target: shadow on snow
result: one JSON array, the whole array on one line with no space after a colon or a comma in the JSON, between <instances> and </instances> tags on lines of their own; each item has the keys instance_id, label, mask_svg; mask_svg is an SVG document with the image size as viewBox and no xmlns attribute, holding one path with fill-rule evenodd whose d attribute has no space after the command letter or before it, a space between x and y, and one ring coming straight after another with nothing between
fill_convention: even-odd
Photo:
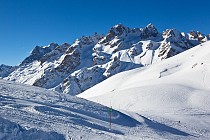
<instances>
[{"instance_id":1,"label":"shadow on snow","mask_svg":"<svg viewBox=\"0 0 210 140\"><path fill-rule=\"evenodd\" d=\"M166 125L155 121L153 121L143 116L138 114L138 115L144 119L144 121L148 126L149 127L155 130L156 131L160 132L164 132L173 134L183 136L189 136L191 135L187 133L172 127Z\"/></svg>"}]
</instances>

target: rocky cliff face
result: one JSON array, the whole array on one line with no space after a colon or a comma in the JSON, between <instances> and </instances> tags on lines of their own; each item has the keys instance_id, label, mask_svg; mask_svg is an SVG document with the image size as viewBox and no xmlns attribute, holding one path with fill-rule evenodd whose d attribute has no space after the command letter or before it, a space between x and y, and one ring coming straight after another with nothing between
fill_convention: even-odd
<instances>
[{"instance_id":1,"label":"rocky cliff face","mask_svg":"<svg viewBox=\"0 0 210 140\"><path fill-rule=\"evenodd\" d=\"M130 28L120 24L119 24L112 27L105 36L96 33L92 36L87 37L83 36L82 38L78 39L72 44L65 43L60 45L53 43L48 46L36 47L26 59L10 73L4 76L5 79L42 87L73 95L76 95L117 73L128 70L153 64L173 56L208 40L210 36L206 36L199 32L193 31L189 33L182 33L175 29L168 29L160 34L153 24L149 24L144 28Z\"/></svg>"}]
</instances>

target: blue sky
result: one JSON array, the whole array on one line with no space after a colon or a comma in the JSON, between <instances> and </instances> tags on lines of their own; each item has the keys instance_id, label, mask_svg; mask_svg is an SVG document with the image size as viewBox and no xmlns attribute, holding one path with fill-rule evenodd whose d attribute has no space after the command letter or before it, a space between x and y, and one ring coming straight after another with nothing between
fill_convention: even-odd
<instances>
[{"instance_id":1,"label":"blue sky","mask_svg":"<svg viewBox=\"0 0 210 140\"><path fill-rule=\"evenodd\" d=\"M210 12L209 8L210 4L209 0L198 1L190 0L133 0L0 0L0 64L16 65L22 61L36 45L47 45L54 41L60 44L65 42L72 43L77 38L79 38L83 35L91 35L95 32L106 34L110 28L116 24L121 23L129 27L143 27L152 22L158 29L161 32L167 28L176 28L181 31L187 32L191 30L198 30L206 34L210 34Z\"/></svg>"}]
</instances>

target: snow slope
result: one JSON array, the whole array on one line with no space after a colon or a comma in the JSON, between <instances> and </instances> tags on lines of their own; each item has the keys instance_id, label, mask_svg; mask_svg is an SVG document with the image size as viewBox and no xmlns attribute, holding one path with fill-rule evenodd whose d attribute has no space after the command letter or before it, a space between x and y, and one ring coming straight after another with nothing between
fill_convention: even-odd
<instances>
[{"instance_id":1,"label":"snow slope","mask_svg":"<svg viewBox=\"0 0 210 140\"><path fill-rule=\"evenodd\" d=\"M147 67L135 69L130 71L120 73L89 89L77 96L106 105L111 105L116 109L118 109L128 114L132 117L138 119L140 114L158 122L174 127L190 134L182 139L210 139L210 43L209 41L205 43L197 46L173 57L167 59L159 63L157 63ZM172 139L178 139L173 137L172 137Z\"/></svg>"},{"instance_id":2,"label":"snow slope","mask_svg":"<svg viewBox=\"0 0 210 140\"><path fill-rule=\"evenodd\" d=\"M40 130L34 129L32 129L28 130L23 128L19 125L15 123L8 120L4 119L0 117L0 124L1 122L0 129L0 139L3 140L12 140L17 139L15 140L24 139L52 139L50 140L62 139L60 140L64 139L63 135L55 133L56 132L47 132L49 133Z\"/></svg>"},{"instance_id":3,"label":"snow slope","mask_svg":"<svg viewBox=\"0 0 210 140\"><path fill-rule=\"evenodd\" d=\"M166 124L151 119L141 114L137 114L130 112L127 114L132 114L131 117L115 110L112 111L112 125L110 130L109 125L109 108L103 106L77 97L66 94L62 94L44 89L39 88L26 85L17 84L12 82L4 81L0 80L0 139L5 140L3 139L11 140L15 139L20 140L30 139L55 140L60 140L64 139L71 140L127 140L150 139L160 139L158 140L166 139L195 138L186 132L178 128L178 129Z\"/></svg>"},{"instance_id":4,"label":"snow slope","mask_svg":"<svg viewBox=\"0 0 210 140\"><path fill-rule=\"evenodd\" d=\"M0 80L0 139L50 139L48 140L57 139L80 139L91 140L108 139L106 140L115 139L120 139L129 136L129 132L135 130L140 124L139 122L132 118L113 109L112 116L112 129L109 129L109 108L103 106L99 104L88 101L80 98L43 89L26 85L16 84L12 82L4 81Z\"/></svg>"}]
</instances>

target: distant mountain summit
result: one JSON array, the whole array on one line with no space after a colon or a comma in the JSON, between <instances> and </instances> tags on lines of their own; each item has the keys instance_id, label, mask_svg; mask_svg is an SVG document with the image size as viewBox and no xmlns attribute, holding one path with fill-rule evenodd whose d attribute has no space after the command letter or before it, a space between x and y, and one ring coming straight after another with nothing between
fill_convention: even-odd
<instances>
[{"instance_id":1,"label":"distant mountain summit","mask_svg":"<svg viewBox=\"0 0 210 140\"><path fill-rule=\"evenodd\" d=\"M204 42L208 41L210 37L196 31L192 31L189 33L184 33L174 29L166 29L163 33L159 33L155 26L151 23L143 28L131 28L127 27L122 24L118 24L112 27L105 36L96 33L92 36L84 36L77 40L71 44L65 43L60 45L53 43L47 46L36 46L28 57L18 66L13 68L0 66L0 77L9 80L54 90L72 95L76 95L97 84L111 76L120 72L153 64L173 56Z\"/></svg>"},{"instance_id":2,"label":"distant mountain summit","mask_svg":"<svg viewBox=\"0 0 210 140\"><path fill-rule=\"evenodd\" d=\"M0 64L0 78L2 78L6 77L16 69L16 67L6 65L2 64L1 66Z\"/></svg>"}]
</instances>

